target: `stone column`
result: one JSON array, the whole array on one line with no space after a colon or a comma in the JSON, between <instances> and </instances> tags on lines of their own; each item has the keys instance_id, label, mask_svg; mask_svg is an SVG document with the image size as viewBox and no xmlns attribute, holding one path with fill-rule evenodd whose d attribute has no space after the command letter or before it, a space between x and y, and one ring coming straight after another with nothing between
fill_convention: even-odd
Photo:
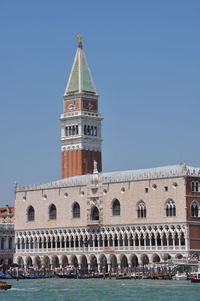
<instances>
[{"instance_id":1,"label":"stone column","mask_svg":"<svg viewBox=\"0 0 200 301\"><path fill-rule=\"evenodd\" d=\"M94 252L95 250L95 235L92 235L93 249Z\"/></svg>"},{"instance_id":2,"label":"stone column","mask_svg":"<svg viewBox=\"0 0 200 301\"><path fill-rule=\"evenodd\" d=\"M43 235L41 239L42 247L42 252L44 252L44 239Z\"/></svg>"},{"instance_id":3,"label":"stone column","mask_svg":"<svg viewBox=\"0 0 200 301\"><path fill-rule=\"evenodd\" d=\"M154 238L155 236L155 248L157 251L157 234L155 234Z\"/></svg>"},{"instance_id":4,"label":"stone column","mask_svg":"<svg viewBox=\"0 0 200 301\"><path fill-rule=\"evenodd\" d=\"M172 236L173 244L173 249L175 249L175 234L173 232Z\"/></svg>"},{"instance_id":5,"label":"stone column","mask_svg":"<svg viewBox=\"0 0 200 301\"><path fill-rule=\"evenodd\" d=\"M150 250L152 250L152 236L153 235L149 234L149 242Z\"/></svg>"},{"instance_id":6,"label":"stone column","mask_svg":"<svg viewBox=\"0 0 200 301\"><path fill-rule=\"evenodd\" d=\"M118 233L117 237L118 245L118 251L120 248L120 235Z\"/></svg>"},{"instance_id":7,"label":"stone column","mask_svg":"<svg viewBox=\"0 0 200 301\"><path fill-rule=\"evenodd\" d=\"M160 237L161 237L161 248L163 251L163 232Z\"/></svg>"},{"instance_id":8,"label":"stone column","mask_svg":"<svg viewBox=\"0 0 200 301\"><path fill-rule=\"evenodd\" d=\"M122 239L122 248L124 251L125 247L125 236L123 236Z\"/></svg>"},{"instance_id":9,"label":"stone column","mask_svg":"<svg viewBox=\"0 0 200 301\"><path fill-rule=\"evenodd\" d=\"M108 247L110 247L110 235L107 235L108 243Z\"/></svg>"},{"instance_id":10,"label":"stone column","mask_svg":"<svg viewBox=\"0 0 200 301\"><path fill-rule=\"evenodd\" d=\"M71 253L71 234L69 237L69 250Z\"/></svg>"},{"instance_id":11,"label":"stone column","mask_svg":"<svg viewBox=\"0 0 200 301\"><path fill-rule=\"evenodd\" d=\"M190 247L190 243L189 232L189 226L187 225L185 225L184 240L185 238L185 248L187 251Z\"/></svg>"},{"instance_id":12,"label":"stone column","mask_svg":"<svg viewBox=\"0 0 200 301\"><path fill-rule=\"evenodd\" d=\"M100 236L98 234L97 238L98 244L98 251L100 251Z\"/></svg>"},{"instance_id":13,"label":"stone column","mask_svg":"<svg viewBox=\"0 0 200 301\"><path fill-rule=\"evenodd\" d=\"M112 235L112 243L114 249L115 247L115 235Z\"/></svg>"},{"instance_id":14,"label":"stone column","mask_svg":"<svg viewBox=\"0 0 200 301\"><path fill-rule=\"evenodd\" d=\"M178 233L178 238L179 246L179 250L181 250L181 235L182 234Z\"/></svg>"},{"instance_id":15,"label":"stone column","mask_svg":"<svg viewBox=\"0 0 200 301\"><path fill-rule=\"evenodd\" d=\"M144 242L144 248L146 251L146 232L143 236Z\"/></svg>"},{"instance_id":16,"label":"stone column","mask_svg":"<svg viewBox=\"0 0 200 301\"><path fill-rule=\"evenodd\" d=\"M56 235L55 240L55 250L57 253L57 247L58 237Z\"/></svg>"},{"instance_id":17,"label":"stone column","mask_svg":"<svg viewBox=\"0 0 200 301\"><path fill-rule=\"evenodd\" d=\"M118 272L121 272L121 263L118 262L117 264L118 270Z\"/></svg>"},{"instance_id":18,"label":"stone column","mask_svg":"<svg viewBox=\"0 0 200 301\"><path fill-rule=\"evenodd\" d=\"M53 237L50 238L51 246L50 250L53 251Z\"/></svg>"},{"instance_id":19,"label":"stone column","mask_svg":"<svg viewBox=\"0 0 200 301\"><path fill-rule=\"evenodd\" d=\"M22 251L22 239L20 239L20 251Z\"/></svg>"},{"instance_id":20,"label":"stone column","mask_svg":"<svg viewBox=\"0 0 200 301\"><path fill-rule=\"evenodd\" d=\"M130 250L130 241L131 235L129 233L128 238L128 250Z\"/></svg>"},{"instance_id":21,"label":"stone column","mask_svg":"<svg viewBox=\"0 0 200 301\"><path fill-rule=\"evenodd\" d=\"M139 246L139 251L141 248L141 236L139 232L138 236Z\"/></svg>"},{"instance_id":22,"label":"stone column","mask_svg":"<svg viewBox=\"0 0 200 301\"><path fill-rule=\"evenodd\" d=\"M98 272L100 272L100 262L97 263L98 267Z\"/></svg>"},{"instance_id":23,"label":"stone column","mask_svg":"<svg viewBox=\"0 0 200 301\"><path fill-rule=\"evenodd\" d=\"M76 237L75 235L73 239L74 243L74 253L76 253Z\"/></svg>"},{"instance_id":24,"label":"stone column","mask_svg":"<svg viewBox=\"0 0 200 301\"><path fill-rule=\"evenodd\" d=\"M31 249L31 238L28 239L29 247L29 253ZM21 250L21 247L20 248Z\"/></svg>"},{"instance_id":25,"label":"stone column","mask_svg":"<svg viewBox=\"0 0 200 301\"><path fill-rule=\"evenodd\" d=\"M9 247L8 241L9 237L7 235L5 238L5 249L8 250L8 245Z\"/></svg>"},{"instance_id":26,"label":"stone column","mask_svg":"<svg viewBox=\"0 0 200 301\"><path fill-rule=\"evenodd\" d=\"M78 249L80 253L81 250L81 236L79 236L78 239Z\"/></svg>"},{"instance_id":27,"label":"stone column","mask_svg":"<svg viewBox=\"0 0 200 301\"><path fill-rule=\"evenodd\" d=\"M169 250L169 233L167 231L166 235L167 245L167 250Z\"/></svg>"},{"instance_id":28,"label":"stone column","mask_svg":"<svg viewBox=\"0 0 200 301\"><path fill-rule=\"evenodd\" d=\"M105 235L102 236L103 246L103 250L105 247Z\"/></svg>"},{"instance_id":29,"label":"stone column","mask_svg":"<svg viewBox=\"0 0 200 301\"><path fill-rule=\"evenodd\" d=\"M135 235L133 235L133 248L135 251Z\"/></svg>"}]
</instances>

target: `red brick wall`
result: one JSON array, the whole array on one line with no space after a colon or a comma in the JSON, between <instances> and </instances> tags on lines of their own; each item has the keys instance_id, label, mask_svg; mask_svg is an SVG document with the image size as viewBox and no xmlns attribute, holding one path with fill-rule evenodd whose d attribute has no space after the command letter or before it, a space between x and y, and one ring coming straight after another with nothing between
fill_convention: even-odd
<instances>
[{"instance_id":1,"label":"red brick wall","mask_svg":"<svg viewBox=\"0 0 200 301\"><path fill-rule=\"evenodd\" d=\"M75 99L67 100L64 101L64 113L73 111L69 109L69 104L73 103L74 105L75 103L76 109L74 110L80 110L81 108L81 99L79 98Z\"/></svg>"},{"instance_id":2,"label":"red brick wall","mask_svg":"<svg viewBox=\"0 0 200 301\"><path fill-rule=\"evenodd\" d=\"M61 177L64 178L69 177L86 174L90 174L93 173L94 165L94 160L98 162L97 163L98 171L101 172L102 170L101 152L97 151L81 150L70 150L72 151L68 151L62 152L61 165L62 163L61 170Z\"/></svg>"},{"instance_id":3,"label":"red brick wall","mask_svg":"<svg viewBox=\"0 0 200 301\"><path fill-rule=\"evenodd\" d=\"M187 215L187 220L190 221L197 221L197 219L200 223L200 217L191 217L191 203L195 200L199 202L200 205L200 192L192 192L192 181L199 181L200 184L200 180L199 178L191 177L187 177L186 188L186 197Z\"/></svg>"},{"instance_id":4,"label":"red brick wall","mask_svg":"<svg viewBox=\"0 0 200 301\"><path fill-rule=\"evenodd\" d=\"M200 225L194 225L190 223L191 222L199 222L200 224L200 217L192 217L191 214L191 203L195 200L199 202L200 205L200 192L193 192L192 189L192 181L197 182L195 181L199 181L200 184L200 179L197 177L187 177L186 182L186 196L187 216L187 221L189 221L189 227L190 243L190 248L193 249L200 249Z\"/></svg>"},{"instance_id":5,"label":"red brick wall","mask_svg":"<svg viewBox=\"0 0 200 301\"><path fill-rule=\"evenodd\" d=\"M89 110L92 112L98 112L98 104L97 100L85 99L84 97L82 104L82 109L88 111L88 104L90 103L92 104L92 108Z\"/></svg>"},{"instance_id":6,"label":"red brick wall","mask_svg":"<svg viewBox=\"0 0 200 301\"><path fill-rule=\"evenodd\" d=\"M200 225L191 225L189 226L190 240L190 248L193 249L200 249Z\"/></svg>"}]
</instances>

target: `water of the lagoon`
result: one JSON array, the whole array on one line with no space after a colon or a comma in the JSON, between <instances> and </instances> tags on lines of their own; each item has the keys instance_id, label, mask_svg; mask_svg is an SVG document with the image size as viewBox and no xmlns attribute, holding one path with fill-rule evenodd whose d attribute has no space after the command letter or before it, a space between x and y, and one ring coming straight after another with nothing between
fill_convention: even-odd
<instances>
[{"instance_id":1,"label":"water of the lagoon","mask_svg":"<svg viewBox=\"0 0 200 301\"><path fill-rule=\"evenodd\" d=\"M129 300L138 301L200 301L200 284L191 283L190 281L180 281L158 280L119 280L111 279L113 280L105 279L107 280L99 279L80 280L66 279L42 279L40 280L21 280L18 282L14 280L7 281L12 285L12 289L7 291L0 291L0 301L33 301L102 301L125 301Z\"/></svg>"}]
</instances>

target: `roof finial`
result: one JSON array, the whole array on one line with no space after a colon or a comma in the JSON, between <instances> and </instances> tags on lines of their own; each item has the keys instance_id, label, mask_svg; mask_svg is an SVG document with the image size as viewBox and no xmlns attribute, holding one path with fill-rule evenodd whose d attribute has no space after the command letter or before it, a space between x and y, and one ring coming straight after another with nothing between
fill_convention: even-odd
<instances>
[{"instance_id":1,"label":"roof finial","mask_svg":"<svg viewBox=\"0 0 200 301\"><path fill-rule=\"evenodd\" d=\"M78 45L79 46L77 47L82 48L82 37L80 33L77 35Z\"/></svg>"}]
</instances>

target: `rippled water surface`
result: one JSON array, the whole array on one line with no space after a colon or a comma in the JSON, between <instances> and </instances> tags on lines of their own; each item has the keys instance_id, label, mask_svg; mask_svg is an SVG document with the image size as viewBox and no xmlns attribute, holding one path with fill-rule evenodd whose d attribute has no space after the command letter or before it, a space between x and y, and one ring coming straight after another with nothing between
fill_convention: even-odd
<instances>
[{"instance_id":1,"label":"rippled water surface","mask_svg":"<svg viewBox=\"0 0 200 301\"><path fill-rule=\"evenodd\" d=\"M79 280L67 279L44 279L39 280L21 280L18 282L14 280L7 281L12 285L12 289L7 291L0 291L0 301L16 300L25 301L33 300L36 301L56 300L63 301L72 301L76 300L85 301L117 301L121 300L152 301L200 301L200 284L194 284L189 281L179 281L157 280L119 280L111 279L113 280L105 279L107 280L99 279Z\"/></svg>"}]
</instances>

